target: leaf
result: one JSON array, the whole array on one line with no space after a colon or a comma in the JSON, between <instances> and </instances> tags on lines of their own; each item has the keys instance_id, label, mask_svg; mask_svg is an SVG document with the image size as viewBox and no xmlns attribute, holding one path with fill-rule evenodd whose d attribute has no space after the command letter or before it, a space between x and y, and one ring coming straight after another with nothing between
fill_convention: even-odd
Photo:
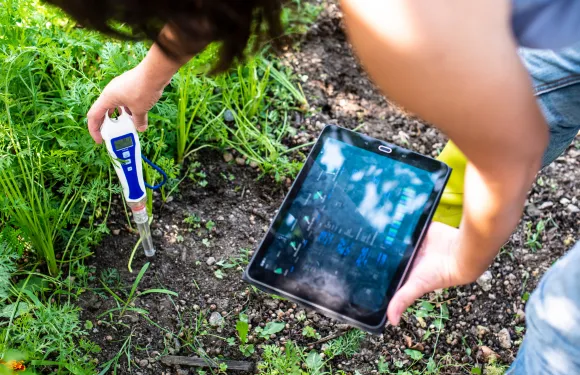
<instances>
[{"instance_id":1,"label":"leaf","mask_svg":"<svg viewBox=\"0 0 580 375\"><path fill-rule=\"evenodd\" d=\"M92 330L94 326L92 322L93 321L87 320L86 319L84 326L86 330Z\"/></svg>"},{"instance_id":2,"label":"leaf","mask_svg":"<svg viewBox=\"0 0 580 375\"><path fill-rule=\"evenodd\" d=\"M529 292L525 292L522 296L522 300L527 302L529 300L530 294Z\"/></svg>"},{"instance_id":3,"label":"leaf","mask_svg":"<svg viewBox=\"0 0 580 375\"><path fill-rule=\"evenodd\" d=\"M217 269L219 270L214 271L214 276L219 279L223 279L224 275L224 274L221 269Z\"/></svg>"},{"instance_id":4,"label":"leaf","mask_svg":"<svg viewBox=\"0 0 580 375\"><path fill-rule=\"evenodd\" d=\"M5 318L9 318L13 317L16 318L30 311L30 307L27 303L23 302L18 302L18 304L14 303L5 306L0 312L0 317Z\"/></svg>"},{"instance_id":5,"label":"leaf","mask_svg":"<svg viewBox=\"0 0 580 375\"><path fill-rule=\"evenodd\" d=\"M178 297L178 293L169 290L163 289L149 289L139 293L139 296L143 296L143 295L156 293L157 294L166 294L174 297Z\"/></svg>"},{"instance_id":6,"label":"leaf","mask_svg":"<svg viewBox=\"0 0 580 375\"><path fill-rule=\"evenodd\" d=\"M210 241L206 238L202 239L202 244L207 247L210 247L211 245Z\"/></svg>"},{"instance_id":7,"label":"leaf","mask_svg":"<svg viewBox=\"0 0 580 375\"><path fill-rule=\"evenodd\" d=\"M425 318L429 316L429 313L427 311L423 310L416 310L414 315L418 318Z\"/></svg>"},{"instance_id":8,"label":"leaf","mask_svg":"<svg viewBox=\"0 0 580 375\"><path fill-rule=\"evenodd\" d=\"M285 328L285 324L281 322L270 322L265 325L265 327L260 331L260 336L266 338L273 334L275 334L281 331Z\"/></svg>"},{"instance_id":9,"label":"leaf","mask_svg":"<svg viewBox=\"0 0 580 375\"><path fill-rule=\"evenodd\" d=\"M447 306L444 302L440 307L441 315L441 317L445 319L449 318L449 311Z\"/></svg>"},{"instance_id":10,"label":"leaf","mask_svg":"<svg viewBox=\"0 0 580 375\"><path fill-rule=\"evenodd\" d=\"M307 367L310 369L316 370L320 369L323 365L323 360L320 354L315 351L311 351L307 357L305 362Z\"/></svg>"},{"instance_id":11,"label":"leaf","mask_svg":"<svg viewBox=\"0 0 580 375\"><path fill-rule=\"evenodd\" d=\"M437 368L436 363L433 358L434 357L430 357L427 364L426 368L427 368L428 373L436 373Z\"/></svg>"},{"instance_id":12,"label":"leaf","mask_svg":"<svg viewBox=\"0 0 580 375\"><path fill-rule=\"evenodd\" d=\"M410 358L416 361L420 360L425 356L420 351L411 349L405 349L405 353L410 356Z\"/></svg>"},{"instance_id":13,"label":"leaf","mask_svg":"<svg viewBox=\"0 0 580 375\"><path fill-rule=\"evenodd\" d=\"M255 351L255 348L253 344L246 344L244 345L240 345L240 351L244 356L248 357L252 355Z\"/></svg>"},{"instance_id":14,"label":"leaf","mask_svg":"<svg viewBox=\"0 0 580 375\"><path fill-rule=\"evenodd\" d=\"M431 312L434 311L434 305L427 301L422 301L420 304L420 308L427 311Z\"/></svg>"},{"instance_id":15,"label":"leaf","mask_svg":"<svg viewBox=\"0 0 580 375\"><path fill-rule=\"evenodd\" d=\"M432 324L437 330L442 330L444 326L442 319L435 319Z\"/></svg>"},{"instance_id":16,"label":"leaf","mask_svg":"<svg viewBox=\"0 0 580 375\"><path fill-rule=\"evenodd\" d=\"M470 372L471 374L480 375L482 374L481 368L475 367L473 367Z\"/></svg>"},{"instance_id":17,"label":"leaf","mask_svg":"<svg viewBox=\"0 0 580 375\"><path fill-rule=\"evenodd\" d=\"M247 337L249 330L249 326L248 319L247 315L243 314L240 314L240 317L236 325L236 329L241 342L245 344L247 341Z\"/></svg>"}]
</instances>

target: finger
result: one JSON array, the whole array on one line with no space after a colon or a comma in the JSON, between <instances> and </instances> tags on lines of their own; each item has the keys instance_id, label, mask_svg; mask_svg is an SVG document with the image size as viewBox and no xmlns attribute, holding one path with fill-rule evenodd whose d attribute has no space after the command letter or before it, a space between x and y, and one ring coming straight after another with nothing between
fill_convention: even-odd
<instances>
[{"instance_id":1,"label":"finger","mask_svg":"<svg viewBox=\"0 0 580 375\"><path fill-rule=\"evenodd\" d=\"M133 113L133 121L136 128L138 132L144 132L148 127L148 115L146 111L145 113L141 114L139 114Z\"/></svg>"},{"instance_id":2,"label":"finger","mask_svg":"<svg viewBox=\"0 0 580 375\"><path fill-rule=\"evenodd\" d=\"M116 106L112 101L108 100L105 96L101 95L93 105L87 115L88 119L88 129L91 136L95 141L97 143L102 143L102 138L100 133L100 129L105 117L108 113L109 109L114 109Z\"/></svg>"},{"instance_id":3,"label":"finger","mask_svg":"<svg viewBox=\"0 0 580 375\"><path fill-rule=\"evenodd\" d=\"M388 308L387 313L389 321L394 325L398 325L402 315L406 310L410 306L418 299L425 294L431 291L431 288L418 278L410 277L409 279L394 296L390 302Z\"/></svg>"}]
</instances>

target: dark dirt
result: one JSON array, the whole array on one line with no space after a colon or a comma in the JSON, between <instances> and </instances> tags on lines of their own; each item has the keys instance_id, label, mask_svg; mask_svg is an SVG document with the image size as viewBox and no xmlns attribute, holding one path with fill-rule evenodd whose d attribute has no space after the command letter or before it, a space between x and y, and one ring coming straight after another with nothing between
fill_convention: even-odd
<instances>
[{"instance_id":1,"label":"dark dirt","mask_svg":"<svg viewBox=\"0 0 580 375\"><path fill-rule=\"evenodd\" d=\"M82 318L96 323L91 338L104 349L98 356L102 363L117 354L128 335L132 334L132 361L130 371L125 356L120 360L119 374L194 374L194 369L164 367L158 359L167 354L192 355L192 344L202 345L208 356L245 360L237 348L214 336L234 337L238 313L246 310L254 327L271 320L283 320L288 327L275 338L266 341L255 339L255 344L268 343L280 344L285 340L293 340L304 347L316 340L302 337L303 325L310 324L324 337L344 330L344 325L310 312L304 322L295 319L301 308L250 290L241 280L241 268L223 269L223 280L214 275L220 267L207 261L213 257L216 261L240 257L244 248L253 250L265 232L288 188L267 180L257 180L258 173L250 168L224 162L222 156L214 152L201 152L198 156L208 177L208 185L203 188L185 180L172 202L156 207L153 229L158 252L138 289L163 288L179 293L175 298L160 294L149 294L135 299L135 307L148 310L148 320L130 311L121 320L125 324L112 324L109 314L98 316L117 304L96 282L94 291L83 294L79 303L83 309ZM423 351L425 359L414 368L425 369L426 360L433 354L436 362L452 366L442 368L440 374L468 374L472 367L485 361L484 346L498 354L500 363L510 364L516 354L525 323L519 315L525 306L525 300L547 268L577 240L580 214L570 212L580 196L580 139L564 155L541 173L540 182L532 189L521 225L490 268L492 279L491 291L484 291L476 284L428 295L426 299L445 303L449 311L449 317L438 336L430 318L421 319L409 313L399 327L387 327L382 336L366 336L359 352L350 358L342 357L334 360L333 368L341 368L351 375L357 370L362 374L376 373L376 363L381 355L391 364L398 360L410 365L409 356L403 351L410 346ZM436 155L444 144L444 138L420 121L407 116L386 102L370 83L352 55L341 27L341 14L332 2L326 8L297 51L287 52L284 58L303 79L303 87L315 114L294 123L297 133L292 141L297 144L313 140L324 123L334 123L351 129L362 124L361 132L423 153ZM133 264L133 274L129 273L126 265L138 235L128 232L122 208L118 203L110 221L110 228L121 232L106 238L90 262L99 277L105 269L113 268L119 271L122 285L128 290L146 259L139 250ZM212 312L219 312L225 320L223 327L204 326L208 333L194 339L195 317L199 314L208 319ZM534 250L527 244L526 223L531 222L534 228L540 220L546 221L546 229L540 237L541 248ZM509 332L512 343L510 348L500 346L498 333L505 329ZM192 214L202 218L201 228L196 229L183 221ZM257 344L257 353L247 360L259 362L260 350ZM216 227L208 231L204 223L214 221ZM221 175L235 175L233 181ZM423 339L429 330L435 333Z\"/></svg>"}]
</instances>

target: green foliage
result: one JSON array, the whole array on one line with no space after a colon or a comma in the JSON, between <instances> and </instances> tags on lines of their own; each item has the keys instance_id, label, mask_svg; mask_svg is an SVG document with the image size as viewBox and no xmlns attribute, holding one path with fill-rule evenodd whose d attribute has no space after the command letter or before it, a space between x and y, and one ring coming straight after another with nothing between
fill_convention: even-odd
<instances>
[{"instance_id":1,"label":"green foliage","mask_svg":"<svg viewBox=\"0 0 580 375\"><path fill-rule=\"evenodd\" d=\"M119 316L122 317L128 310L131 311L142 314L147 314L147 310L129 307L138 296L149 294L163 294L178 298L178 294L172 291L165 289L148 289L137 294L137 289L141 281L150 265L149 261L148 263L144 264L136 278L130 290L126 295L126 299L124 299L117 293L111 289L103 279L101 279L101 283L104 288L115 300L117 304L117 308L111 309L100 315L104 315L116 311L120 311Z\"/></svg>"},{"instance_id":2,"label":"green foliage","mask_svg":"<svg viewBox=\"0 0 580 375\"><path fill-rule=\"evenodd\" d=\"M302 335L305 337L309 338L320 339L321 337L320 335L313 327L309 326L305 326L302 332Z\"/></svg>"},{"instance_id":3,"label":"green foliage","mask_svg":"<svg viewBox=\"0 0 580 375\"><path fill-rule=\"evenodd\" d=\"M6 300L9 296L11 284L11 274L16 271L15 260L17 256L17 250L20 244L17 238L17 232L8 227L0 231L0 301Z\"/></svg>"},{"instance_id":4,"label":"green foliage","mask_svg":"<svg viewBox=\"0 0 580 375\"><path fill-rule=\"evenodd\" d=\"M526 222L526 228L525 232L526 236L526 244L532 251L536 251L541 249L542 245L541 241L543 233L546 227L546 222L540 219L534 227L532 222Z\"/></svg>"},{"instance_id":5,"label":"green foliage","mask_svg":"<svg viewBox=\"0 0 580 375\"><path fill-rule=\"evenodd\" d=\"M255 332L261 337L265 339L268 339L272 335L282 331L285 327L285 323L281 322L268 322L263 328L261 327L256 327Z\"/></svg>"},{"instance_id":6,"label":"green foliage","mask_svg":"<svg viewBox=\"0 0 580 375\"><path fill-rule=\"evenodd\" d=\"M240 314L238 322L236 324L236 329L240 341L240 345L239 347L240 351L244 356L248 357L252 355L255 351L254 344L248 344L248 339L249 327L248 316L244 314Z\"/></svg>"},{"instance_id":7,"label":"green foliage","mask_svg":"<svg viewBox=\"0 0 580 375\"><path fill-rule=\"evenodd\" d=\"M324 356L320 353L314 350L307 351L306 349L301 347L290 341L286 342L284 350L274 345L264 345L262 361L257 366L260 375L333 375L345 374L341 371L333 371L331 365L331 361L339 355L351 356L359 350L361 341L365 337L364 333L358 330L351 330L343 336L329 342L323 350Z\"/></svg>"},{"instance_id":8,"label":"green foliage","mask_svg":"<svg viewBox=\"0 0 580 375\"><path fill-rule=\"evenodd\" d=\"M44 304L37 302L29 306L29 311L20 315L11 327L4 327L0 329L0 336L3 341L0 345L0 352L4 353L10 349L14 349L25 354L30 367L36 370L53 369L58 374L68 374L91 375L95 373L95 362L93 362L93 355L100 352L100 348L86 339L86 333L82 328L79 318L79 309L68 304L57 306L53 304Z\"/></svg>"}]
</instances>

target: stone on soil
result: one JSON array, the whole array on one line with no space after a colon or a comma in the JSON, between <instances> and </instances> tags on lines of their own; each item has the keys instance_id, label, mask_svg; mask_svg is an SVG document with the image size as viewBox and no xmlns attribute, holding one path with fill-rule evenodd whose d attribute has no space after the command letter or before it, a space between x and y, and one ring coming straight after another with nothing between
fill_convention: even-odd
<instances>
[{"instance_id":1,"label":"stone on soil","mask_svg":"<svg viewBox=\"0 0 580 375\"><path fill-rule=\"evenodd\" d=\"M498 339L500 347L507 349L511 348L512 344L512 342L510 334L507 328L503 328L498 334Z\"/></svg>"},{"instance_id":2,"label":"stone on soil","mask_svg":"<svg viewBox=\"0 0 580 375\"><path fill-rule=\"evenodd\" d=\"M477 283L484 291L488 291L492 289L492 282L493 278L492 273L488 270L477 279Z\"/></svg>"},{"instance_id":3,"label":"stone on soil","mask_svg":"<svg viewBox=\"0 0 580 375\"><path fill-rule=\"evenodd\" d=\"M219 312L213 312L210 317L209 319L209 323L212 327L216 327L220 326L224 324L224 320L222 316Z\"/></svg>"},{"instance_id":4,"label":"stone on soil","mask_svg":"<svg viewBox=\"0 0 580 375\"><path fill-rule=\"evenodd\" d=\"M210 257L206 260L206 264L209 266L211 266L216 263L216 259L214 257Z\"/></svg>"}]
</instances>

